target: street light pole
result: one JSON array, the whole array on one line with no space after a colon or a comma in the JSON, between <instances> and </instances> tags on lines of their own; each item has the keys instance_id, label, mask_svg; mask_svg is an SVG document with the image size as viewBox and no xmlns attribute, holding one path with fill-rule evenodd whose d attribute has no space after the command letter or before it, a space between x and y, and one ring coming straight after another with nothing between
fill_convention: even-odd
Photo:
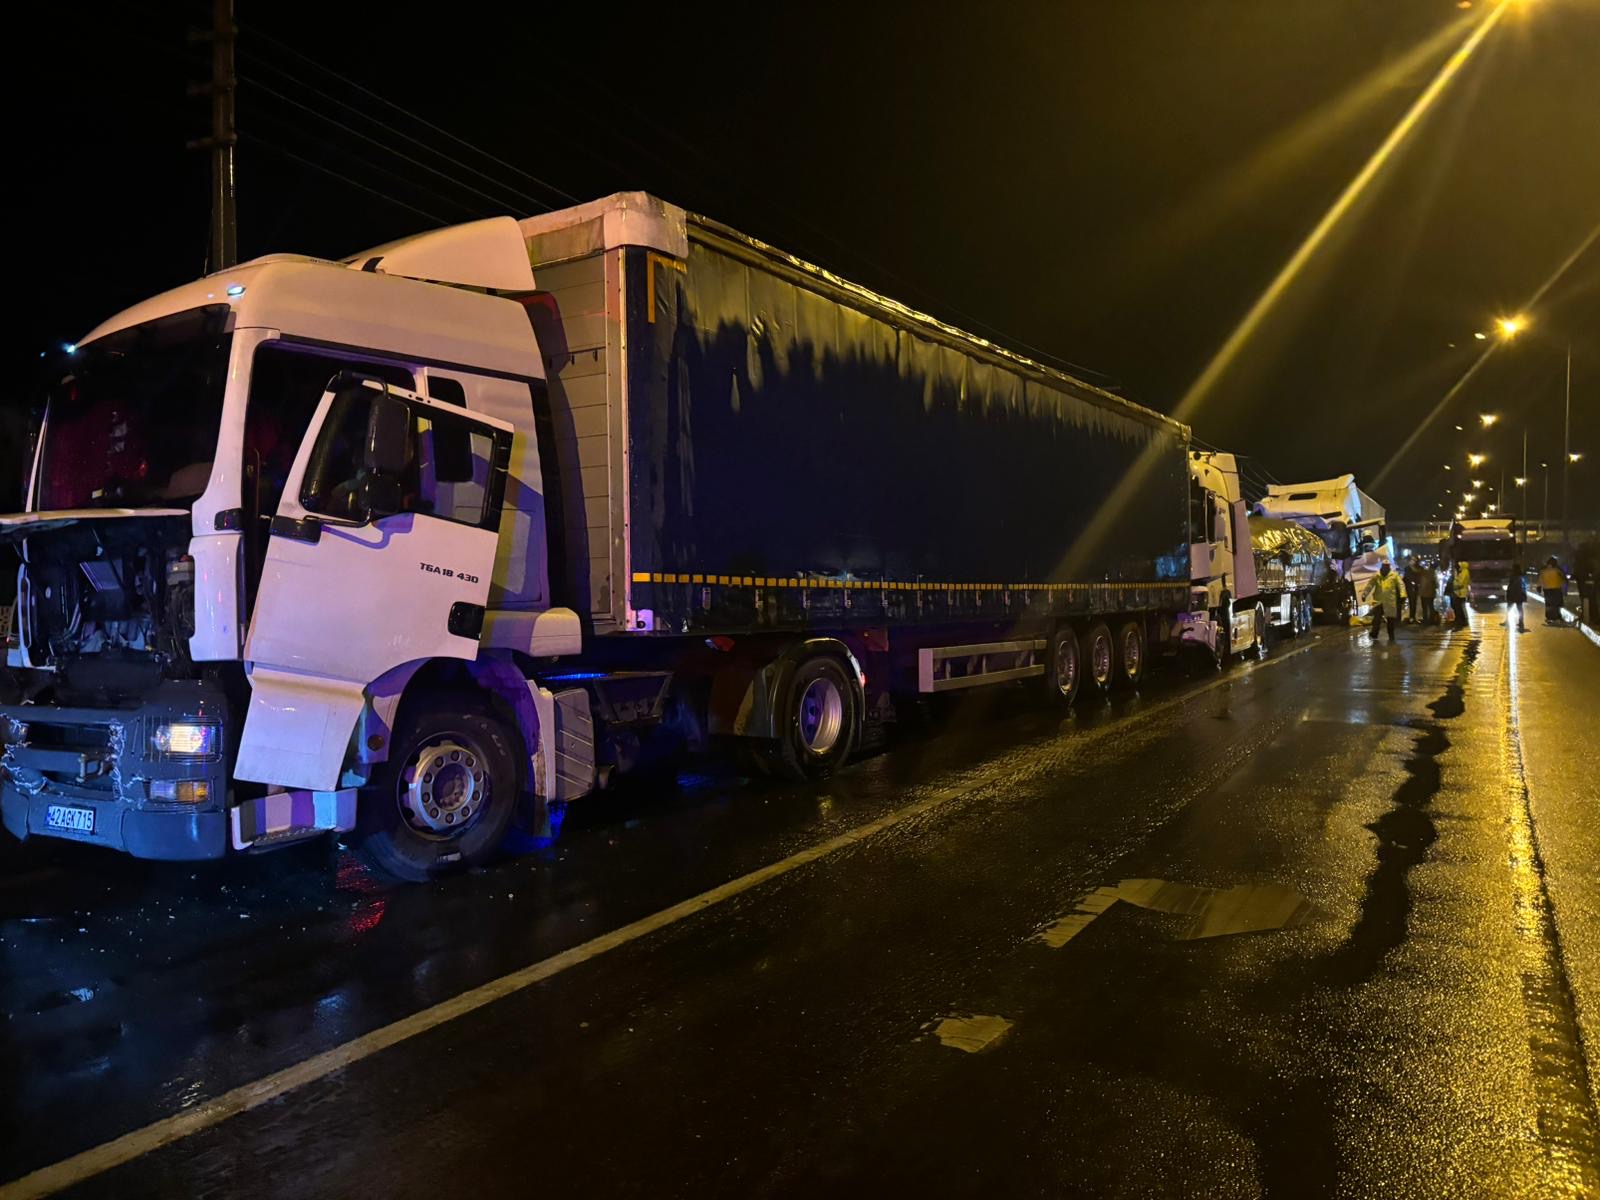
<instances>
[{"instance_id":1,"label":"street light pole","mask_svg":"<svg viewBox=\"0 0 1600 1200\"><path fill-rule=\"evenodd\" d=\"M1571 340L1568 341L1566 360L1563 451L1562 474L1562 511L1563 547L1570 552L1570 529L1568 512L1569 478L1571 461L1570 440L1570 405L1572 362Z\"/></svg>"},{"instance_id":2,"label":"street light pole","mask_svg":"<svg viewBox=\"0 0 1600 1200\"><path fill-rule=\"evenodd\" d=\"M1542 508L1540 525L1541 533L1541 544L1547 543L1547 528L1549 493L1549 478L1548 463L1544 461L1541 465L1544 475L1544 496Z\"/></svg>"}]
</instances>

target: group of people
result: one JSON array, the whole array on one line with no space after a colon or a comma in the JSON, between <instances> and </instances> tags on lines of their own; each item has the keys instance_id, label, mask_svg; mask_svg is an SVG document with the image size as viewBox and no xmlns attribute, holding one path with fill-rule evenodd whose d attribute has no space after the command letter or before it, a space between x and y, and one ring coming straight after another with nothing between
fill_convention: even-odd
<instances>
[{"instance_id":1,"label":"group of people","mask_svg":"<svg viewBox=\"0 0 1600 1200\"><path fill-rule=\"evenodd\" d=\"M1432 625L1442 622L1438 605L1440 573L1433 564L1413 559L1408 560L1404 574L1395 573L1387 560L1380 564L1379 574L1370 579L1363 598L1374 610L1370 637L1375 643L1385 629L1391 642L1395 641L1395 630L1404 608L1407 622ZM1457 627L1466 627L1471 590L1471 571L1468 562L1458 560L1443 573L1446 599ZM1563 624L1566 577L1553 555L1539 572L1539 584L1546 602L1546 624ZM1526 631L1522 607L1528 597L1524 566L1519 562L1514 565L1507 587L1507 621L1514 607L1518 631Z\"/></svg>"}]
</instances>

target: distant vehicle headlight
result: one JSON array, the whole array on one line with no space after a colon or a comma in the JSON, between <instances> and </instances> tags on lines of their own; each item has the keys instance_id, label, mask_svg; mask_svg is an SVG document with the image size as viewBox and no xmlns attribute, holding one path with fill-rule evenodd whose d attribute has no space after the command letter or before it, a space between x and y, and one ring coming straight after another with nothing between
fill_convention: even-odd
<instances>
[{"instance_id":1,"label":"distant vehicle headlight","mask_svg":"<svg viewBox=\"0 0 1600 1200\"><path fill-rule=\"evenodd\" d=\"M210 760L219 756L222 741L220 725L214 722L180 721L157 724L152 736L152 747L159 754L170 759L195 760Z\"/></svg>"}]
</instances>

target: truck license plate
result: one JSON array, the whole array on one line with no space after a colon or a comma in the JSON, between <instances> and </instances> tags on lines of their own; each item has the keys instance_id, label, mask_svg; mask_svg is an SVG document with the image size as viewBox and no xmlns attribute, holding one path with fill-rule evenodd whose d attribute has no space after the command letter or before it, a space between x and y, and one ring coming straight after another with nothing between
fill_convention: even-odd
<instances>
[{"instance_id":1,"label":"truck license plate","mask_svg":"<svg viewBox=\"0 0 1600 1200\"><path fill-rule=\"evenodd\" d=\"M46 823L48 828L87 833L93 833L95 811L91 808L62 805L48 805L46 811Z\"/></svg>"}]
</instances>

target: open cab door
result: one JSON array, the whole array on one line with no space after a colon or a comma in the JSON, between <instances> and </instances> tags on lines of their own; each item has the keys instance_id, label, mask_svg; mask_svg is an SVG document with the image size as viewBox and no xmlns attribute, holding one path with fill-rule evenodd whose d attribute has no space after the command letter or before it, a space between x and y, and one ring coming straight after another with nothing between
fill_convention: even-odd
<instances>
[{"instance_id":1,"label":"open cab door","mask_svg":"<svg viewBox=\"0 0 1600 1200\"><path fill-rule=\"evenodd\" d=\"M239 779L323 791L336 790L351 735L371 683L405 663L442 657L469 660L476 657L494 563L512 432L507 424L361 376L344 375L324 394L289 474L271 530L244 654L253 690L234 773Z\"/></svg>"}]
</instances>

